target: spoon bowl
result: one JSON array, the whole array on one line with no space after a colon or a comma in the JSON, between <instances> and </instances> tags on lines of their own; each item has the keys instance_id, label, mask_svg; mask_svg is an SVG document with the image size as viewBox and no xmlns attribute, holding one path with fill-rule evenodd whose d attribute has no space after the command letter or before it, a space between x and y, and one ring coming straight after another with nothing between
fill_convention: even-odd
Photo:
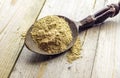
<instances>
[{"instance_id":1,"label":"spoon bowl","mask_svg":"<svg viewBox=\"0 0 120 78\"><path fill-rule=\"evenodd\" d=\"M78 35L78 29L75 23L76 22L74 22L68 18L64 16L56 15L61 18L62 18L67 22L68 22L70 30L71 30L72 34L72 40L66 49L60 52L54 53L50 53L46 52L43 50L39 48L38 44L35 43L32 38L31 34L32 26L31 26L27 32L25 40L25 44L28 49L34 52L45 55L53 55L62 53L66 51L72 47L76 40Z\"/></svg>"}]
</instances>

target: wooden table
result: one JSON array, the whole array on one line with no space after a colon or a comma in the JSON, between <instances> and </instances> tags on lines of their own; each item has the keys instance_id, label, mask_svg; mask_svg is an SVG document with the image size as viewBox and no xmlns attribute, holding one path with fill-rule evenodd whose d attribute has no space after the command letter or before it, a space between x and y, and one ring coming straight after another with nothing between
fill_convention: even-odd
<instances>
[{"instance_id":1,"label":"wooden table","mask_svg":"<svg viewBox=\"0 0 120 78\"><path fill-rule=\"evenodd\" d=\"M47 56L45 56L39 55L29 51L24 45L24 38L21 37L21 34L25 33L28 29L34 22L36 20L47 15L63 15L72 19L76 21L78 21L104 7L108 4L115 3L119 2L117 1L119 0L0 0L0 78L53 78L120 78L120 14L115 17L111 19L109 19L103 24L97 27L92 28L81 33L80 34L80 38L82 42L82 47L81 56L83 57L75 61L71 64L67 62L66 57L66 53L62 55L56 57L49 60Z\"/></svg>"}]
</instances>

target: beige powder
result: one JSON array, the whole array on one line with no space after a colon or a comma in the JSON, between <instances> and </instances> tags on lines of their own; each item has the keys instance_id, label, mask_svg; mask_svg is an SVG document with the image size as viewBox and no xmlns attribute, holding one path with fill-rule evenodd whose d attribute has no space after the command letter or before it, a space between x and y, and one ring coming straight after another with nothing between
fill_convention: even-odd
<instances>
[{"instance_id":1,"label":"beige powder","mask_svg":"<svg viewBox=\"0 0 120 78\"><path fill-rule=\"evenodd\" d=\"M35 43L36 42L39 46L39 48L40 48L45 51L49 53L57 53L62 51L65 50L72 40L72 35L68 24L64 19L57 16L47 16L37 21L33 24L33 27L31 33L32 37ZM80 57L81 43L79 38L78 38L73 46L69 51L67 55L68 62L73 63L71 62L79 58Z\"/></svg>"},{"instance_id":2,"label":"beige powder","mask_svg":"<svg viewBox=\"0 0 120 78\"><path fill-rule=\"evenodd\" d=\"M65 50L72 40L72 34L68 24L64 19L57 16L47 16L37 21L33 24L33 27L31 33L33 39L39 46L39 48L49 53L57 53L62 51Z\"/></svg>"},{"instance_id":3,"label":"beige powder","mask_svg":"<svg viewBox=\"0 0 120 78\"><path fill-rule=\"evenodd\" d=\"M82 48L80 40L80 38L78 37L75 43L69 51L67 55L67 59L69 63L73 63L71 62L77 59L80 58L80 52Z\"/></svg>"}]
</instances>

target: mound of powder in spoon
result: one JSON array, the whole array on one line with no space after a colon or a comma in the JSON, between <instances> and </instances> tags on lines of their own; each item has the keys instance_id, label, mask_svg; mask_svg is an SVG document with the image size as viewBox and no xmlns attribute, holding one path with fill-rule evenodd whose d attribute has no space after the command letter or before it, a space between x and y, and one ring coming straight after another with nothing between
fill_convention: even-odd
<instances>
[{"instance_id":1,"label":"mound of powder in spoon","mask_svg":"<svg viewBox=\"0 0 120 78\"><path fill-rule=\"evenodd\" d=\"M66 49L72 40L72 33L70 29L68 24L64 19L57 16L47 16L35 22L32 27L31 35L34 42L38 44L39 48L45 51L45 52L52 53L57 53L62 51Z\"/></svg>"}]
</instances>

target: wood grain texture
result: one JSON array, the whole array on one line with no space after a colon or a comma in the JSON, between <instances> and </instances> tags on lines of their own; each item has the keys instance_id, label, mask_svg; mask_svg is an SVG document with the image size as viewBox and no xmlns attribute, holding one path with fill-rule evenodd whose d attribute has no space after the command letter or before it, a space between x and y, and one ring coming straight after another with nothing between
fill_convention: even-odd
<instances>
[{"instance_id":1,"label":"wood grain texture","mask_svg":"<svg viewBox=\"0 0 120 78\"><path fill-rule=\"evenodd\" d=\"M10 76L10 78L36 78L37 75L38 77L38 72L40 68L41 68L40 76L41 74L41 77L43 73L45 68L46 68L46 63L43 63L41 64L41 61L43 61L47 59L47 57L45 58L42 57L44 56L41 56L32 52L31 52L25 47L24 47L22 52L13 70ZM40 67L40 63L42 66Z\"/></svg>"},{"instance_id":2,"label":"wood grain texture","mask_svg":"<svg viewBox=\"0 0 120 78\"><path fill-rule=\"evenodd\" d=\"M92 78L120 78L120 44L119 46L120 42L120 35L119 37L120 31L119 32L120 27L120 14L115 17L111 19L109 19L102 25L100 29L100 33L98 43L96 54L95 59L93 70L92 74ZM119 1L117 0L107 0L107 2L105 2L105 5L113 3L117 3Z\"/></svg>"},{"instance_id":3,"label":"wood grain texture","mask_svg":"<svg viewBox=\"0 0 120 78\"><path fill-rule=\"evenodd\" d=\"M67 62L66 55L66 53L58 56L56 57L49 57L36 54L29 51L24 47L24 48L15 66L14 70L11 75L10 78L21 78L21 74L23 78L31 78L35 77L40 78L90 78L91 76L94 59L95 54L97 45L97 42L99 34L99 27L94 27L96 28L92 28L87 31L80 33L80 38L83 44L83 49L81 53L82 58L79 59L75 61L71 64ZM98 9L102 8L104 4L102 5L94 5L94 0L91 1L87 0L47 0L41 12L39 17L37 18L39 19L47 15L63 15L72 19L76 21L78 21L81 19L82 19L87 16L87 15L92 13ZM105 1L99 1L97 2L101 3ZM95 6L95 8L92 7ZM51 58L53 59L48 59Z\"/></svg>"},{"instance_id":4,"label":"wood grain texture","mask_svg":"<svg viewBox=\"0 0 120 78\"><path fill-rule=\"evenodd\" d=\"M27 30L35 20L37 17L41 8L44 3L44 0L24 0L26 1L20 0L0 0L0 78L7 78L9 75L19 55L24 42L24 39L21 38L21 35L22 33L27 31Z\"/></svg>"}]
</instances>

